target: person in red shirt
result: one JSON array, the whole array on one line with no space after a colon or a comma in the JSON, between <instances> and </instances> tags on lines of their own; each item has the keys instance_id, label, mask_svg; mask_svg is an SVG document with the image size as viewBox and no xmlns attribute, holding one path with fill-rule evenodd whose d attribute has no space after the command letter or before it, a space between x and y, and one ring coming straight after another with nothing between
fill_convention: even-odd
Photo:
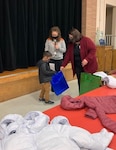
<instances>
[{"instance_id":1,"label":"person in red shirt","mask_svg":"<svg viewBox=\"0 0 116 150\"><path fill-rule=\"evenodd\" d=\"M72 65L73 75L74 76L76 74L78 80L79 90L80 88L80 78L81 72L93 73L97 71L98 66L96 56L96 47L92 40L91 39L87 37L82 35L77 29L73 28L69 33L69 42L68 44L66 53L64 59L60 68L61 71L70 61Z\"/></svg>"}]
</instances>

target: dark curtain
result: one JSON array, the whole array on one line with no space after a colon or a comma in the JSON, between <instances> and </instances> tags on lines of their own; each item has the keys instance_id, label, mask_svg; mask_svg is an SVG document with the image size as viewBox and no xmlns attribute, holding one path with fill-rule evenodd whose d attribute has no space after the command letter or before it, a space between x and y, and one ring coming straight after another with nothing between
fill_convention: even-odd
<instances>
[{"instance_id":1,"label":"dark curtain","mask_svg":"<svg viewBox=\"0 0 116 150\"><path fill-rule=\"evenodd\" d=\"M41 59L44 48L45 41L48 36L49 32L49 29L53 26L59 26L61 30L62 34L62 36L66 41L67 39L68 33L71 28L74 27L78 28L81 32L81 0L0 0L0 72L3 72L5 70L13 70L17 68L25 68L31 66L35 66L38 60Z\"/></svg>"}]
</instances>

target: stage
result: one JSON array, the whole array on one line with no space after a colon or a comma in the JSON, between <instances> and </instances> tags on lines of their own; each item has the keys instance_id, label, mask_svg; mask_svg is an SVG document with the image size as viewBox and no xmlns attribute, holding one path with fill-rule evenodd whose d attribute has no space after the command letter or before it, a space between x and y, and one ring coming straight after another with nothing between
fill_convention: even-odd
<instances>
[{"instance_id":1,"label":"stage","mask_svg":"<svg viewBox=\"0 0 116 150\"><path fill-rule=\"evenodd\" d=\"M2 73L0 73L0 102L8 100L12 98L14 98L20 96L36 91L40 89L40 85L38 79L38 71L37 67L28 67L30 68L22 69L17 69L13 71L6 71Z\"/></svg>"},{"instance_id":2,"label":"stage","mask_svg":"<svg viewBox=\"0 0 116 150\"><path fill-rule=\"evenodd\" d=\"M40 90L41 87L38 78L38 68L36 67L28 67L30 68L21 69L17 69L13 71L5 71L2 73L0 73L0 102L12 99L13 98L17 97ZM77 78L75 77L73 78L72 70L71 68L71 64L69 63L65 68L63 72L65 77L67 81L71 81L72 80Z\"/></svg>"}]
</instances>

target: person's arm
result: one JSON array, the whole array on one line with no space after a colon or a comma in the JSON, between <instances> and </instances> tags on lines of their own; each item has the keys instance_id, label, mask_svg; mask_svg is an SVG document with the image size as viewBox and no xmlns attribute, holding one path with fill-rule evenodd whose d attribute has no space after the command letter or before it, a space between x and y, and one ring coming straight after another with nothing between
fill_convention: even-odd
<instances>
[{"instance_id":1,"label":"person's arm","mask_svg":"<svg viewBox=\"0 0 116 150\"><path fill-rule=\"evenodd\" d=\"M87 38L83 41L84 42L80 44L82 45L86 42L86 46L83 46L83 49L86 49L87 53L86 57L82 60L82 65L83 67L88 64L88 62L92 60L92 59L96 57L96 47L92 40L86 37ZM85 41L85 40L86 40L87 41Z\"/></svg>"},{"instance_id":2,"label":"person's arm","mask_svg":"<svg viewBox=\"0 0 116 150\"><path fill-rule=\"evenodd\" d=\"M96 47L92 40L88 38L87 43L88 54L87 55L85 58L88 62L93 59L94 56L95 58L96 52Z\"/></svg>"},{"instance_id":3,"label":"person's arm","mask_svg":"<svg viewBox=\"0 0 116 150\"><path fill-rule=\"evenodd\" d=\"M44 62L41 66L41 70L43 73L44 74L48 76L51 76L55 74L56 72L57 71L49 70L50 71L46 70L46 64Z\"/></svg>"},{"instance_id":4,"label":"person's arm","mask_svg":"<svg viewBox=\"0 0 116 150\"><path fill-rule=\"evenodd\" d=\"M67 52L66 51L66 45L64 39L62 39L60 43L59 51L61 51L63 53Z\"/></svg>"},{"instance_id":5,"label":"person's arm","mask_svg":"<svg viewBox=\"0 0 116 150\"><path fill-rule=\"evenodd\" d=\"M67 51L64 58L61 66L61 71L63 68L64 67L70 62L70 51L69 44L67 50Z\"/></svg>"},{"instance_id":6,"label":"person's arm","mask_svg":"<svg viewBox=\"0 0 116 150\"><path fill-rule=\"evenodd\" d=\"M45 49L43 50L48 51L49 51L49 40L47 39L45 43Z\"/></svg>"}]
</instances>

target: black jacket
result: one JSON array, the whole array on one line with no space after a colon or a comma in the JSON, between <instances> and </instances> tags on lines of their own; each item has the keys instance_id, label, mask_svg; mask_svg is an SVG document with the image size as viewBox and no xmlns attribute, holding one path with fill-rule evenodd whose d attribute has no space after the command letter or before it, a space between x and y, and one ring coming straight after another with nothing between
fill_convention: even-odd
<instances>
[{"instance_id":1,"label":"black jacket","mask_svg":"<svg viewBox=\"0 0 116 150\"><path fill-rule=\"evenodd\" d=\"M37 64L38 68L38 72L39 78L40 83L43 83L50 82L52 77L56 72L50 69L49 64L49 63L42 60L40 60Z\"/></svg>"}]
</instances>

